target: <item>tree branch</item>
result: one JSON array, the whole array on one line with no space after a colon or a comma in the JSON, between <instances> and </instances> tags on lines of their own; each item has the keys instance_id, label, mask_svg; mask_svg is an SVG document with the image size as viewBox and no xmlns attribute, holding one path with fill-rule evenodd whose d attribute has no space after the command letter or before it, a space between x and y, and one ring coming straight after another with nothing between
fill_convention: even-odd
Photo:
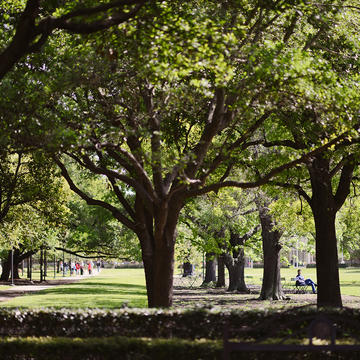
<instances>
[{"instance_id":1,"label":"tree branch","mask_svg":"<svg viewBox=\"0 0 360 360\"><path fill-rule=\"evenodd\" d=\"M73 11L58 18L48 16L42 19L36 25L36 21L40 18L40 0L28 0L25 8L16 27L14 37L6 48L0 54L0 80L4 77L23 56L40 50L55 29L62 29L73 33L84 34L88 34L103 30L126 21L135 16L144 4L153 0L129 0L115 1L105 4ZM89 17L95 15L102 15L103 19L85 22ZM134 7L127 12L122 11L122 7L132 6ZM112 9L117 12L109 16L107 12Z\"/></svg>"},{"instance_id":2,"label":"tree branch","mask_svg":"<svg viewBox=\"0 0 360 360\"><path fill-rule=\"evenodd\" d=\"M347 197L350 192L350 188L353 172L356 165L355 160L353 155L349 155L346 159L346 163L343 167L341 174L340 179L336 193L334 197L337 208L337 210L339 210L345 201Z\"/></svg>"},{"instance_id":3,"label":"tree branch","mask_svg":"<svg viewBox=\"0 0 360 360\"><path fill-rule=\"evenodd\" d=\"M210 174L215 171L225 158L228 157L228 153L238 148L244 149L249 144L245 144L246 140L260 127L269 116L270 116L271 112L267 112L258 119L246 130L242 136L229 146L222 150L218 156L214 159L208 171L200 177L200 181L205 181Z\"/></svg>"},{"instance_id":4,"label":"tree branch","mask_svg":"<svg viewBox=\"0 0 360 360\"><path fill-rule=\"evenodd\" d=\"M90 253L92 252L96 254L92 255L88 255L88 256L80 254L80 252L83 253L87 253L87 251L85 250L71 250L61 247L55 247L54 249L56 250L63 251L69 254L82 258L88 259L92 259L95 257L105 256L108 257L115 257L118 259L128 260L125 258L118 258L115 254L109 253L105 253L101 251L92 251L88 253Z\"/></svg>"},{"instance_id":5,"label":"tree branch","mask_svg":"<svg viewBox=\"0 0 360 360\"><path fill-rule=\"evenodd\" d=\"M301 186L297 184L285 183L274 181L269 181L268 184L284 188L293 189L298 192L299 196L302 196L310 205L311 203L311 198Z\"/></svg>"},{"instance_id":6,"label":"tree branch","mask_svg":"<svg viewBox=\"0 0 360 360\"><path fill-rule=\"evenodd\" d=\"M265 175L257 180L252 182L247 182L227 181L220 183L215 183L204 187L200 189L191 189L186 191L186 197L190 197L204 194L212 191L216 191L222 188L227 187L250 188L258 187L267 183L275 176L279 174L285 170L289 169L295 166L306 162L313 156L322 152L346 137L347 131L327 143L303 155L299 158L274 168Z\"/></svg>"},{"instance_id":7,"label":"tree branch","mask_svg":"<svg viewBox=\"0 0 360 360\"><path fill-rule=\"evenodd\" d=\"M224 114L225 110L225 90L222 88L216 90L215 96L215 100L216 104L214 111L210 110L209 118L201 137L198 143L195 147L193 151L194 159L191 159L185 171L186 176L191 179L194 177L197 171L201 165L214 136L218 133Z\"/></svg>"},{"instance_id":8,"label":"tree branch","mask_svg":"<svg viewBox=\"0 0 360 360\"><path fill-rule=\"evenodd\" d=\"M93 205L100 206L110 211L116 219L126 226L130 229L134 231L136 230L136 225L130 220L121 213L120 210L108 203L100 200L94 199L89 196L81 190L75 185L68 172L64 164L55 156L53 158L55 162L59 167L63 176L68 183L71 190L77 194L84 200L85 200L88 205Z\"/></svg>"}]
</instances>

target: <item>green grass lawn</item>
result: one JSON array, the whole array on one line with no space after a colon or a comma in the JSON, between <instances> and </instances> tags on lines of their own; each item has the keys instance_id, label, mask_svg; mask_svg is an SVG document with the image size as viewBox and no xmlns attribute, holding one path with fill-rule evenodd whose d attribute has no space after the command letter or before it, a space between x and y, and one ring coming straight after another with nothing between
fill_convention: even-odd
<instances>
[{"instance_id":1,"label":"green grass lawn","mask_svg":"<svg viewBox=\"0 0 360 360\"><path fill-rule=\"evenodd\" d=\"M15 298L9 301L0 303L1 307L46 308L46 307L61 308L92 308L115 309L121 307L124 303L132 307L147 307L147 302L144 275L143 269L104 269L100 274L72 284L58 286L35 293ZM351 268L347 269L340 269L341 291L343 295L353 295L360 296L360 269L356 268ZM263 269L253 269L245 268L246 284L255 284L260 285L263 273ZM281 276L286 278L289 283L291 278L296 276L296 269L281 269ZM302 270L304 277L309 277L316 281L316 270L312 268Z\"/></svg>"},{"instance_id":2,"label":"green grass lawn","mask_svg":"<svg viewBox=\"0 0 360 360\"><path fill-rule=\"evenodd\" d=\"M28 294L0 304L3 307L46 308L46 307L61 308L103 308L112 309L121 307L122 304L127 303L133 307L147 307L147 301L143 269L126 269L116 270L104 269L97 275L72 284L56 286L33 294Z\"/></svg>"},{"instance_id":3,"label":"green grass lawn","mask_svg":"<svg viewBox=\"0 0 360 360\"><path fill-rule=\"evenodd\" d=\"M339 271L341 290L342 295L351 295L360 296L360 268L340 268ZM263 274L263 268L255 269L245 268L245 277L246 283L252 284L256 284L260 285ZM283 277L287 283L293 278L297 275L297 269L293 268L281 268L281 277ZM302 275L306 278L311 278L315 282L317 281L315 268L302 268Z\"/></svg>"}]
</instances>

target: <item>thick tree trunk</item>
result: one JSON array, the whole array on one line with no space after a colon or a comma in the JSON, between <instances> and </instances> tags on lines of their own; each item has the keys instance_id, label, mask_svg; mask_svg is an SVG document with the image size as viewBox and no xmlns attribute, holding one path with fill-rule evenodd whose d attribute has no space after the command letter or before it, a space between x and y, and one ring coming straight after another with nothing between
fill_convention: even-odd
<instances>
[{"instance_id":1,"label":"thick tree trunk","mask_svg":"<svg viewBox=\"0 0 360 360\"><path fill-rule=\"evenodd\" d=\"M337 243L335 227L335 221L336 215L328 211L325 206L321 206L321 211L314 210L314 216L316 232L316 253L317 275L318 292L317 305L322 306L342 307L342 303L339 278L338 263Z\"/></svg>"},{"instance_id":2,"label":"thick tree trunk","mask_svg":"<svg viewBox=\"0 0 360 360\"><path fill-rule=\"evenodd\" d=\"M143 256L146 283L148 302L148 307L169 307L172 305L173 287L174 254L174 246L167 247L157 248L156 249L153 256L147 258Z\"/></svg>"},{"instance_id":3,"label":"thick tree trunk","mask_svg":"<svg viewBox=\"0 0 360 360\"><path fill-rule=\"evenodd\" d=\"M2 260L2 271L0 279L2 281L8 281L10 276L11 268L11 259L10 257L9 259L9 254L7 258ZM11 257L11 253L10 256Z\"/></svg>"},{"instance_id":4,"label":"thick tree trunk","mask_svg":"<svg viewBox=\"0 0 360 360\"><path fill-rule=\"evenodd\" d=\"M19 273L18 268L19 270L19 264L26 258L36 253L36 251L28 251L24 253L23 253L18 249L14 249L13 259L14 273L14 279L20 279ZM9 280L11 273L11 251L9 251L6 259L3 259L3 263L2 272L0 279L2 281L9 281Z\"/></svg>"},{"instance_id":5,"label":"thick tree trunk","mask_svg":"<svg viewBox=\"0 0 360 360\"><path fill-rule=\"evenodd\" d=\"M170 238L168 242L169 246L162 246L157 248L155 253L153 267L154 268L153 272L154 276L153 281L153 293L152 302L148 307L169 307L172 305L173 289L174 256L174 238Z\"/></svg>"},{"instance_id":6,"label":"thick tree trunk","mask_svg":"<svg viewBox=\"0 0 360 360\"><path fill-rule=\"evenodd\" d=\"M227 291L235 291L248 293L249 291L246 285L244 276L245 258L243 249L240 249L237 253L235 257L228 253L224 254L224 261L229 273L229 286Z\"/></svg>"},{"instance_id":7,"label":"thick tree trunk","mask_svg":"<svg viewBox=\"0 0 360 360\"><path fill-rule=\"evenodd\" d=\"M20 279L19 270L19 266L21 262L21 259L19 262L19 260L14 258L14 264L13 268L14 274L14 279Z\"/></svg>"},{"instance_id":8,"label":"thick tree trunk","mask_svg":"<svg viewBox=\"0 0 360 360\"><path fill-rule=\"evenodd\" d=\"M2 281L9 281L9 279L11 275L11 249L8 253L7 258L3 260L2 273L0 279ZM13 256L13 261L14 279L20 279L18 268L22 260L22 257L20 256L20 252L18 249L14 249Z\"/></svg>"},{"instance_id":9,"label":"thick tree trunk","mask_svg":"<svg viewBox=\"0 0 360 360\"><path fill-rule=\"evenodd\" d=\"M262 204L258 200L257 205L259 210L259 214L262 232L263 255L264 259L263 279L260 297L261 300L281 300L285 298L281 285L280 268L280 254L281 246L279 241L281 237L281 233L277 230L275 230L273 220L268 210L267 205Z\"/></svg>"},{"instance_id":10,"label":"thick tree trunk","mask_svg":"<svg viewBox=\"0 0 360 360\"><path fill-rule=\"evenodd\" d=\"M205 277L203 284L208 284L212 282L216 282L216 262L215 255L212 253L208 253L207 252L206 257Z\"/></svg>"},{"instance_id":11,"label":"thick tree trunk","mask_svg":"<svg viewBox=\"0 0 360 360\"><path fill-rule=\"evenodd\" d=\"M223 255L219 255L217 260L218 268L217 266L218 271L218 275L217 280L216 287L225 287L225 268L224 255L222 254Z\"/></svg>"},{"instance_id":12,"label":"thick tree trunk","mask_svg":"<svg viewBox=\"0 0 360 360\"><path fill-rule=\"evenodd\" d=\"M147 293L149 307L172 307L173 287L174 257L174 253L176 234L176 227L181 207L181 203L176 203L175 205L167 207L168 204L163 204L154 213L154 224L149 219L144 211L139 213L141 224L141 230L138 234L142 249L142 256L144 265Z\"/></svg>"},{"instance_id":13,"label":"thick tree trunk","mask_svg":"<svg viewBox=\"0 0 360 360\"><path fill-rule=\"evenodd\" d=\"M312 198L310 203L314 217L316 234L316 253L317 275L318 292L317 303L318 306L323 306L342 307L338 267L338 260L337 243L335 225L336 213L339 207L336 203L334 198L328 160L324 158L319 157L308 166L311 179L312 189Z\"/></svg>"}]
</instances>

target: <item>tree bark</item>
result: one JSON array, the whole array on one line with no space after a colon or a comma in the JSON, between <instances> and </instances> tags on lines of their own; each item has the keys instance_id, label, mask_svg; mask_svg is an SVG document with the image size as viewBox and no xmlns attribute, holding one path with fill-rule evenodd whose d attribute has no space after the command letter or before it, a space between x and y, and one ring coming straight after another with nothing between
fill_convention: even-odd
<instances>
[{"instance_id":1,"label":"tree bark","mask_svg":"<svg viewBox=\"0 0 360 360\"><path fill-rule=\"evenodd\" d=\"M215 254L211 253L207 253L206 256L206 257L205 278L203 282L203 284L208 284L212 282L216 283L216 263Z\"/></svg>"},{"instance_id":2,"label":"tree bark","mask_svg":"<svg viewBox=\"0 0 360 360\"><path fill-rule=\"evenodd\" d=\"M29 280L30 276L30 257L28 257L26 261L27 267L27 277Z\"/></svg>"},{"instance_id":3,"label":"tree bark","mask_svg":"<svg viewBox=\"0 0 360 360\"><path fill-rule=\"evenodd\" d=\"M22 260L23 260L31 254L35 254L35 251L31 251L29 252L23 253L18 249L14 249L13 258L14 275L14 279L20 279L18 268ZM11 273L11 249L8 253L7 258L3 260L2 273L0 279L0 281L9 281L9 280Z\"/></svg>"},{"instance_id":4,"label":"tree bark","mask_svg":"<svg viewBox=\"0 0 360 360\"><path fill-rule=\"evenodd\" d=\"M229 273L229 285L227 291L236 291L248 294L249 290L246 285L244 276L245 258L244 254L244 250L242 248L238 250L236 254L232 255L229 253L224 253L224 261Z\"/></svg>"},{"instance_id":5,"label":"tree bark","mask_svg":"<svg viewBox=\"0 0 360 360\"><path fill-rule=\"evenodd\" d=\"M173 289L174 253L176 234L176 227L180 211L182 206L181 202L174 202L171 207L168 203L164 204L154 211L153 216L154 221L150 221L143 206L141 211L136 212L139 217L141 230L137 234L141 243L146 283L148 302L149 307L172 307ZM141 205L140 201L136 206Z\"/></svg>"},{"instance_id":6,"label":"tree bark","mask_svg":"<svg viewBox=\"0 0 360 360\"><path fill-rule=\"evenodd\" d=\"M11 270L11 251L9 255L9 252L8 255L6 259L3 259L2 264L2 273L0 279L2 281L8 281L10 276Z\"/></svg>"},{"instance_id":7,"label":"tree bark","mask_svg":"<svg viewBox=\"0 0 360 360\"><path fill-rule=\"evenodd\" d=\"M317 304L319 307L323 306L342 307L342 303L338 267L338 258L336 232L335 226L336 214L343 201L337 202L336 195L339 200L341 195L338 191L334 197L333 195L332 178L330 174L329 161L326 157L318 156L307 166L310 174L312 189L312 197L309 202L312 210L315 223L316 237L316 247L317 281L318 287ZM343 175L338 186L338 190L343 186L343 192L342 196L344 202L348 192L347 184L343 185L344 181ZM346 172L345 166L342 173Z\"/></svg>"},{"instance_id":8,"label":"tree bark","mask_svg":"<svg viewBox=\"0 0 360 360\"><path fill-rule=\"evenodd\" d=\"M2 281L9 281L9 280L11 273L11 249L8 253L8 254L6 259L3 259L3 263L2 272L0 279ZM13 256L13 261L14 279L18 279L20 278L19 274L18 267L21 261L19 257L20 254L18 249L14 249Z\"/></svg>"},{"instance_id":9,"label":"tree bark","mask_svg":"<svg viewBox=\"0 0 360 360\"><path fill-rule=\"evenodd\" d=\"M225 268L224 255L222 254L220 255L219 255L217 260L218 266L218 275L217 280L216 287L225 287Z\"/></svg>"},{"instance_id":10,"label":"tree bark","mask_svg":"<svg viewBox=\"0 0 360 360\"><path fill-rule=\"evenodd\" d=\"M40 254L40 282L43 282L43 265L44 261L43 260L43 256L44 252L42 248L41 247Z\"/></svg>"},{"instance_id":11,"label":"tree bark","mask_svg":"<svg viewBox=\"0 0 360 360\"><path fill-rule=\"evenodd\" d=\"M193 263L192 265L189 261L183 263L183 275L181 276L185 277L188 276L193 275Z\"/></svg>"},{"instance_id":12,"label":"tree bark","mask_svg":"<svg viewBox=\"0 0 360 360\"><path fill-rule=\"evenodd\" d=\"M228 291L235 291L244 292L248 293L249 291L245 283L244 275L245 261L245 255L243 247L246 240L250 239L253 235L257 233L259 226L256 226L252 229L251 229L246 233L241 236L237 233L230 229L230 240L231 250L224 253L224 261L229 273L229 284Z\"/></svg>"},{"instance_id":13,"label":"tree bark","mask_svg":"<svg viewBox=\"0 0 360 360\"><path fill-rule=\"evenodd\" d=\"M281 285L280 268L280 254L281 246L280 242L281 235L280 231L274 228L275 225L267 207L267 204L263 204L260 199L257 202L262 232L263 255L264 259L263 279L260 297L261 300L281 300L285 298Z\"/></svg>"}]
</instances>

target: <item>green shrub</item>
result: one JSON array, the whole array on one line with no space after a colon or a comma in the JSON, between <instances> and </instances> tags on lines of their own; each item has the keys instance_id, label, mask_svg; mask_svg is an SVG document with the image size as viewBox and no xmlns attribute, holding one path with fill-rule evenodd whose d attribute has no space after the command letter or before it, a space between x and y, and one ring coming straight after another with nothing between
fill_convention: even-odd
<instances>
[{"instance_id":1,"label":"green shrub","mask_svg":"<svg viewBox=\"0 0 360 360\"><path fill-rule=\"evenodd\" d=\"M220 341L192 341L180 339L149 339L117 337L103 338L89 338L85 339L77 338L47 338L8 338L0 339L0 352L2 360L6 359L67 360L77 360L81 359L96 360L118 359L135 360L147 360L151 359L166 360L170 359L175 360L204 359L210 360L219 358L222 351L222 345Z\"/></svg>"},{"instance_id":2,"label":"green shrub","mask_svg":"<svg viewBox=\"0 0 360 360\"><path fill-rule=\"evenodd\" d=\"M216 311L209 309L177 310L142 309L124 309L116 311L88 310L83 311L55 310L48 309L35 311L25 310L0 310L0 336L20 336L85 337L106 337L115 336L138 337L195 339L221 339L226 325L235 336L247 339L255 339L272 335L280 337L287 336L289 332L296 336L306 336L306 329L311 322L320 312L314 306L290 310ZM336 324L338 336L360 336L359 310L347 309L321 310L320 314L323 314ZM302 330L298 335L295 330Z\"/></svg>"},{"instance_id":3,"label":"green shrub","mask_svg":"<svg viewBox=\"0 0 360 360\"><path fill-rule=\"evenodd\" d=\"M41 338L0 338L0 348L1 360L92 360L148 360L152 359L161 360L209 360L222 359L223 350L222 341L201 340L193 341L181 339L153 339L114 337L105 338ZM232 352L230 359L256 360L261 359L267 360L308 359L314 360L323 359L360 359L360 354L354 351L348 351L339 353L319 352L268 352L264 353L258 352Z\"/></svg>"}]
</instances>

